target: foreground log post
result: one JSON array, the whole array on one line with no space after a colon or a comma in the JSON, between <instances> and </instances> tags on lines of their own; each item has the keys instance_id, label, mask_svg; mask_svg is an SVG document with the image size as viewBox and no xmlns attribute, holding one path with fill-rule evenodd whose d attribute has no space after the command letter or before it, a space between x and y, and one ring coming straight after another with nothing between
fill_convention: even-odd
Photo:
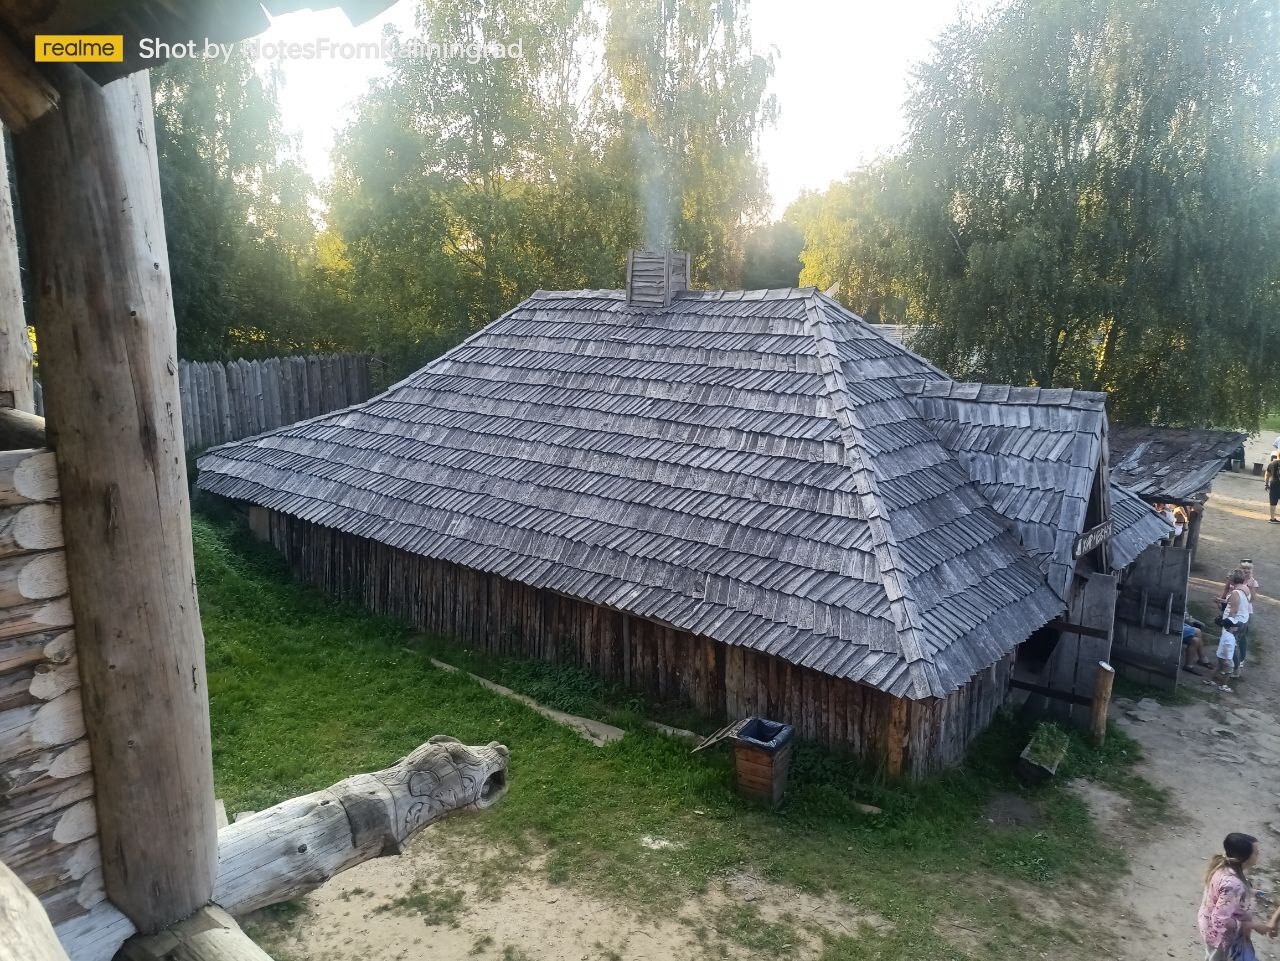
<instances>
[{"instance_id":1,"label":"foreground log post","mask_svg":"<svg viewBox=\"0 0 1280 961\"><path fill-rule=\"evenodd\" d=\"M23 296L19 266L16 226L9 183L8 168L4 148L0 142L0 407L7 407L29 413L35 413L32 352L23 305Z\"/></svg>"},{"instance_id":2,"label":"foreground log post","mask_svg":"<svg viewBox=\"0 0 1280 961\"><path fill-rule=\"evenodd\" d=\"M214 905L200 910L189 918L157 934L131 940L124 947L120 956L124 961L273 961L270 957L247 936L227 912Z\"/></svg>"},{"instance_id":3,"label":"foreground log post","mask_svg":"<svg viewBox=\"0 0 1280 961\"><path fill-rule=\"evenodd\" d=\"M10 869L0 862L0 961L68 961L51 925L47 914L37 898Z\"/></svg>"},{"instance_id":4,"label":"foreground log post","mask_svg":"<svg viewBox=\"0 0 1280 961\"><path fill-rule=\"evenodd\" d=\"M203 640L196 596L185 463L177 381L176 340L148 78L144 71L101 88L76 68L49 71L63 102L14 138L19 197L26 227L51 445L56 449L72 607L76 621L85 718L92 754L106 894L145 933L155 932L206 905L212 893L217 843Z\"/></svg>"},{"instance_id":5,"label":"foreground log post","mask_svg":"<svg viewBox=\"0 0 1280 961\"><path fill-rule=\"evenodd\" d=\"M400 853L409 839L424 826L460 811L486 809L506 792L507 748L495 742L483 747L467 747L450 737L436 736L387 770L350 777L329 788L287 801L223 827L218 833L219 861L213 901L230 913L239 915L306 894L345 869L379 856Z\"/></svg>"},{"instance_id":6,"label":"foreground log post","mask_svg":"<svg viewBox=\"0 0 1280 961\"><path fill-rule=\"evenodd\" d=\"M1090 726L1092 741L1095 746L1102 746L1105 740L1109 707L1112 695L1115 673L1114 669L1107 661L1098 662L1090 713Z\"/></svg>"}]
</instances>

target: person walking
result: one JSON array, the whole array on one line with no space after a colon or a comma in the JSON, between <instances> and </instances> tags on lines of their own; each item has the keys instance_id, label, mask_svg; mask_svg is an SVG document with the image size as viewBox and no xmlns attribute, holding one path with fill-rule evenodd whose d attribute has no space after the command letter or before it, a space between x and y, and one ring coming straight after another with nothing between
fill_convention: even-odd
<instances>
[{"instance_id":1,"label":"person walking","mask_svg":"<svg viewBox=\"0 0 1280 961\"><path fill-rule=\"evenodd\" d=\"M1273 452L1263 475L1263 484L1268 493L1271 523L1280 523L1280 518L1277 517L1277 505L1280 501L1280 449Z\"/></svg>"},{"instance_id":2,"label":"person walking","mask_svg":"<svg viewBox=\"0 0 1280 961\"><path fill-rule=\"evenodd\" d=\"M1199 932L1206 948L1206 961L1257 961L1252 941L1253 932L1260 932L1274 939L1280 910L1266 923L1253 919L1251 911L1254 892L1245 872L1257 863L1259 856L1258 840L1250 835L1234 832L1224 838L1222 853L1213 856L1205 873L1202 900L1197 919Z\"/></svg>"}]
</instances>

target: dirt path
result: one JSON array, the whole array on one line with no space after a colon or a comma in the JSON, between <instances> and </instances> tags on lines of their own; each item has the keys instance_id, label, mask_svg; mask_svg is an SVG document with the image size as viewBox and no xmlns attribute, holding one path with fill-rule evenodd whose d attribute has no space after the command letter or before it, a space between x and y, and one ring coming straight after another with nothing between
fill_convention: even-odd
<instances>
[{"instance_id":1,"label":"dirt path","mask_svg":"<svg viewBox=\"0 0 1280 961\"><path fill-rule=\"evenodd\" d=\"M1117 923L1124 932L1125 961L1163 957L1201 961L1204 955L1195 926L1202 866L1227 832L1238 830L1258 836L1263 845L1263 858L1254 879L1260 889L1273 896L1280 871L1280 812L1277 808L1277 773L1280 769L1280 706L1280 660L1274 649L1280 621L1280 525L1270 525L1260 480L1250 475L1219 474L1207 509L1191 585L1191 600L1216 598L1226 574L1243 557L1252 557L1263 594L1257 606L1246 675L1233 694L1217 694L1195 677L1186 684L1195 701L1135 712L1130 704L1116 703L1117 723L1145 747L1144 776L1170 789L1183 823L1166 825L1130 850L1132 871L1119 892ZM1122 820L1108 798L1093 790L1095 816L1115 826L1118 842L1129 848ZM1260 957L1280 957L1280 942L1258 945Z\"/></svg>"}]
</instances>

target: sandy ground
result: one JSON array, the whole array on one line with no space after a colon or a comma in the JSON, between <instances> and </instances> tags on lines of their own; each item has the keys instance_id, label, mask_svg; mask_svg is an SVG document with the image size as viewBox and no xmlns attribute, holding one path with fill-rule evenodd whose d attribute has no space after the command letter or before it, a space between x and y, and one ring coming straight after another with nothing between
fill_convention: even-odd
<instances>
[{"instance_id":1,"label":"sandy ground","mask_svg":"<svg viewBox=\"0 0 1280 961\"><path fill-rule=\"evenodd\" d=\"M427 828L401 857L369 861L340 875L305 899L306 912L290 924L247 922L248 931L280 961L346 961L355 957L365 961L457 961L487 958L508 961L678 961L744 961L757 955L713 933L716 913L750 904L764 921L794 921L797 936L811 939L799 946L798 955L817 956L823 945L810 933L822 928L835 934L857 934L861 924L879 928L887 924L883 919L853 914L848 904L769 884L747 874L733 875L701 898L687 902L677 916L638 915L575 888L547 885L542 858L534 857L514 866L503 852L450 845L438 849L434 828ZM430 902L460 895L457 906L432 916ZM398 906L396 900L428 891L428 902ZM467 864L481 864L480 872L468 871Z\"/></svg>"},{"instance_id":2,"label":"sandy ground","mask_svg":"<svg viewBox=\"0 0 1280 961\"><path fill-rule=\"evenodd\" d=\"M1216 596L1226 572L1243 556L1253 556L1264 596L1259 603L1253 643L1258 651L1234 694L1220 694L1188 675L1195 701L1180 706L1116 701L1114 718L1145 747L1144 776L1171 789L1180 818L1152 832L1149 825L1134 829L1122 799L1092 784L1078 784L1101 828L1129 853L1132 869L1113 900L1113 916L1098 919L1119 933L1121 961L1166 957L1198 961L1204 957L1194 926L1202 865L1228 831L1241 830L1257 835L1276 857L1255 874L1260 888L1272 893L1280 884L1280 812L1277 808L1276 773L1280 763L1280 728L1276 725L1280 662L1269 650L1280 604L1264 595L1269 588L1280 596L1280 525L1269 525L1260 481L1250 474L1220 474L1203 527L1192 587L1193 597ZM716 912L749 902L767 919L791 916L800 932L820 927L842 934L861 923L884 924L880 918L851 919L849 906L770 886L748 876L734 877L672 918L642 916L573 888L548 886L538 857L515 865L499 851L450 851L445 835L428 828L402 857L369 862L341 875L306 899L306 912L291 925L251 923L250 929L280 961L405 961L428 956L439 961L488 958L510 961L697 961L704 958L746 959L751 954L708 933ZM1260 957L1280 958L1280 943L1260 945ZM424 912L437 911L442 923L424 926ZM396 901L418 894L416 905L396 907ZM1042 893L1032 898L1043 912L1050 900ZM803 954L815 956L821 947L815 942Z\"/></svg>"},{"instance_id":3,"label":"sandy ground","mask_svg":"<svg viewBox=\"0 0 1280 961\"><path fill-rule=\"evenodd\" d=\"M1249 474L1219 474L1203 525L1191 586L1192 598L1216 598L1227 573L1243 557L1253 557L1261 590L1246 673L1232 694L1217 694L1199 679L1183 675L1197 700L1190 704L1165 706L1116 702L1114 718L1145 747L1144 776L1171 789L1181 820L1162 827L1135 846L1123 825L1122 804L1098 789L1088 790L1095 817L1117 831L1117 842L1129 849L1132 872L1121 886L1115 922L1122 933L1126 961L1159 957L1201 961L1204 956L1195 925L1203 864L1228 832L1240 830L1260 838L1263 857L1254 879L1258 889L1273 897L1280 880L1280 821L1276 777L1280 764L1280 729L1277 725L1280 660L1275 654L1280 597L1280 525L1270 525L1261 480ZM1280 958L1280 942L1258 942L1259 957Z\"/></svg>"}]
</instances>

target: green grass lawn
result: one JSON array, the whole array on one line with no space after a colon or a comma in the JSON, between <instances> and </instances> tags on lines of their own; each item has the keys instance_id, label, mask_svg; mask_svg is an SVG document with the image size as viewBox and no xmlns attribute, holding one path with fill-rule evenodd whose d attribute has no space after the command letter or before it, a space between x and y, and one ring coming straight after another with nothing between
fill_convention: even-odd
<instances>
[{"instance_id":1,"label":"green grass lawn","mask_svg":"<svg viewBox=\"0 0 1280 961\"><path fill-rule=\"evenodd\" d=\"M1027 726L1004 716L979 740L965 769L910 786L879 784L848 757L800 743L784 805L773 812L736 797L726 750L690 754L688 744L653 733L638 722L650 705L591 676L559 666L483 657L440 639L428 639L291 582L274 554L256 544L232 521L197 514L194 529L201 607L205 625L217 789L230 811L255 809L332 783L350 774L386 766L435 733L448 733L469 744L500 740L511 749L508 797L483 815L452 821L447 834L462 845L475 838L518 851L546 852L548 883L583 885L646 910L667 912L734 869L849 901L852 912L872 912L893 924L864 938L830 938L824 958L967 958L945 935L949 924L980 932L976 956L1012 957L1024 946L1048 947L1093 936L1087 920L1047 923L1028 912L1027 899L1103 886L1125 869L1113 840L1096 835L1082 803L1059 785L1028 791L1012 778L1015 757L1027 740ZM1150 819L1164 811L1166 798L1129 772L1138 750L1133 742L1114 730L1100 753L1073 737L1068 771L1103 781L1131 799L1136 817ZM432 667L431 654L482 674L564 710L609 720L628 730L622 741L600 748L464 676ZM1020 827L991 825L983 811L997 791L1022 795L1037 813L1037 822ZM644 834L669 839L675 846L654 851L639 842ZM874 803L885 813L871 817L856 809L856 801Z\"/></svg>"}]
</instances>

